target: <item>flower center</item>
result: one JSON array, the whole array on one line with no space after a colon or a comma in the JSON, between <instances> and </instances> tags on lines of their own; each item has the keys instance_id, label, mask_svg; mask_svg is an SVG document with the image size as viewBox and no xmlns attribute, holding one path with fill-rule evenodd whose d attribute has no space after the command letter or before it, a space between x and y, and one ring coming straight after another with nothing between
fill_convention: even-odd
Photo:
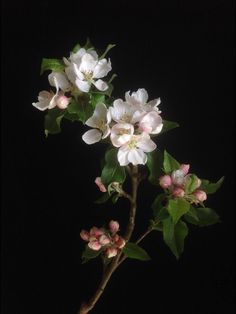
<instances>
[{"instance_id":1,"label":"flower center","mask_svg":"<svg viewBox=\"0 0 236 314\"><path fill-rule=\"evenodd\" d=\"M106 128L106 124L104 120L100 120L98 124L97 125L98 130L99 129L103 132L104 132Z\"/></svg>"},{"instance_id":2,"label":"flower center","mask_svg":"<svg viewBox=\"0 0 236 314\"><path fill-rule=\"evenodd\" d=\"M131 140L128 144L128 148L131 150L135 148L136 148L137 142L138 141L134 138L132 139Z\"/></svg>"},{"instance_id":3,"label":"flower center","mask_svg":"<svg viewBox=\"0 0 236 314\"><path fill-rule=\"evenodd\" d=\"M131 115L127 113L125 113L121 118L122 121L127 123L130 122L131 119Z\"/></svg>"},{"instance_id":4,"label":"flower center","mask_svg":"<svg viewBox=\"0 0 236 314\"><path fill-rule=\"evenodd\" d=\"M127 129L120 129L118 133L118 135L123 136L121 135L128 134L131 132Z\"/></svg>"},{"instance_id":5,"label":"flower center","mask_svg":"<svg viewBox=\"0 0 236 314\"><path fill-rule=\"evenodd\" d=\"M83 72L85 80L90 81L92 79L93 73L92 71L86 71L88 72Z\"/></svg>"}]
</instances>

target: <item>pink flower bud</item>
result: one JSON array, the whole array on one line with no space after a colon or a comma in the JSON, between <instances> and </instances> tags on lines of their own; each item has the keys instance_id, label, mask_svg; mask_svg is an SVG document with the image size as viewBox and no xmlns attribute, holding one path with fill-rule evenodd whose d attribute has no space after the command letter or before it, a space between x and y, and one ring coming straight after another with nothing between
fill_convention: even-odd
<instances>
[{"instance_id":1,"label":"pink flower bud","mask_svg":"<svg viewBox=\"0 0 236 314\"><path fill-rule=\"evenodd\" d=\"M174 197L182 197L186 194L185 193L183 189L179 187L175 187L173 190L172 195Z\"/></svg>"},{"instance_id":2,"label":"pink flower bud","mask_svg":"<svg viewBox=\"0 0 236 314\"><path fill-rule=\"evenodd\" d=\"M117 242L119 239L120 238L118 234L115 234L112 238L113 242Z\"/></svg>"},{"instance_id":3,"label":"pink flower bud","mask_svg":"<svg viewBox=\"0 0 236 314\"><path fill-rule=\"evenodd\" d=\"M125 246L126 242L125 241L122 237L119 237L119 238L115 243L118 248L121 249Z\"/></svg>"},{"instance_id":4,"label":"pink flower bud","mask_svg":"<svg viewBox=\"0 0 236 314\"><path fill-rule=\"evenodd\" d=\"M93 240L95 241L90 241L88 244L89 248L91 248L91 249L96 251L100 250L102 246L101 245L97 240Z\"/></svg>"},{"instance_id":5,"label":"pink flower bud","mask_svg":"<svg viewBox=\"0 0 236 314\"><path fill-rule=\"evenodd\" d=\"M196 197L196 201L199 202L204 202L207 198L207 194L202 190L197 190L192 194Z\"/></svg>"},{"instance_id":6,"label":"pink flower bud","mask_svg":"<svg viewBox=\"0 0 236 314\"><path fill-rule=\"evenodd\" d=\"M86 241L89 241L90 236L89 232L85 231L87 230L82 230L80 233L81 238Z\"/></svg>"},{"instance_id":7,"label":"pink flower bud","mask_svg":"<svg viewBox=\"0 0 236 314\"><path fill-rule=\"evenodd\" d=\"M165 176L161 176L159 179L159 183L162 188L165 189L171 186L172 184L172 180L170 176L168 175L163 175Z\"/></svg>"},{"instance_id":8,"label":"pink flower bud","mask_svg":"<svg viewBox=\"0 0 236 314\"><path fill-rule=\"evenodd\" d=\"M105 186L104 185L101 180L101 177L97 177L95 180L96 185L99 187L100 191L104 193L105 192L107 191Z\"/></svg>"},{"instance_id":9,"label":"pink flower bud","mask_svg":"<svg viewBox=\"0 0 236 314\"><path fill-rule=\"evenodd\" d=\"M104 230L102 229L100 229L96 227L92 227L90 230L90 236L93 236L97 238L102 235L104 234Z\"/></svg>"},{"instance_id":10,"label":"pink flower bud","mask_svg":"<svg viewBox=\"0 0 236 314\"><path fill-rule=\"evenodd\" d=\"M110 239L105 235L101 235L99 239L99 243L103 246L109 244L110 243Z\"/></svg>"},{"instance_id":11,"label":"pink flower bud","mask_svg":"<svg viewBox=\"0 0 236 314\"><path fill-rule=\"evenodd\" d=\"M118 232L119 228L119 223L117 221L111 220L109 223L109 228L112 234L116 234L114 233Z\"/></svg>"},{"instance_id":12,"label":"pink flower bud","mask_svg":"<svg viewBox=\"0 0 236 314\"><path fill-rule=\"evenodd\" d=\"M63 95L60 96L59 95L56 101L57 105L60 109L64 109L67 108L68 105L70 101L70 98L67 97Z\"/></svg>"},{"instance_id":13,"label":"pink flower bud","mask_svg":"<svg viewBox=\"0 0 236 314\"><path fill-rule=\"evenodd\" d=\"M188 174L190 166L189 164L181 164L180 167L180 171L181 169L185 177L187 174Z\"/></svg>"},{"instance_id":14,"label":"pink flower bud","mask_svg":"<svg viewBox=\"0 0 236 314\"><path fill-rule=\"evenodd\" d=\"M106 250L106 254L108 258L111 258L117 255L118 252L117 248L111 247L110 247Z\"/></svg>"}]
</instances>

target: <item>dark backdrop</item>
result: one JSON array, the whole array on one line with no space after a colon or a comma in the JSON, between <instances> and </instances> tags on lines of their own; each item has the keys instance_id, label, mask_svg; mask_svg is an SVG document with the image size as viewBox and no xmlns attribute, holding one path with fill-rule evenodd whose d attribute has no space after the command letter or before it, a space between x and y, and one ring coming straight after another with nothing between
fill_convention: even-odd
<instances>
[{"instance_id":1,"label":"dark backdrop","mask_svg":"<svg viewBox=\"0 0 236 314\"><path fill-rule=\"evenodd\" d=\"M75 314L80 302L94 291L100 275L100 264L95 262L81 266L80 256L84 246L79 236L80 230L113 218L123 221L127 216L127 203L122 200L114 210L112 205L98 206L92 202L100 195L93 181L100 174L99 161L104 151L103 145L87 146L80 138L86 128L78 123L62 123L63 133L44 138L43 127L44 113L37 111L31 104L37 97L39 91L48 87L47 76L39 76L41 57L66 57L76 42L85 43L87 35L98 49L104 49L109 42L118 44L110 53L114 72L119 75L114 82L116 97L123 97L126 91L146 87L151 99L161 96L162 102L161 107L163 118L180 122L180 128L158 138L159 148L165 148L181 162L190 163L192 171L203 177L215 181L225 174L225 183L218 193L209 198L208 205L214 208L222 218L221 224L201 229L191 228L181 259L177 262L163 242L159 233L154 234L142 242L152 257L151 262L127 261L116 273L93 313L101 314L116 313L171 313L194 314L233 313L234 295L233 247L234 241L234 117L233 88L234 50L233 39L234 10L232 2L227 0L201 1L158 1L154 4L147 1L140 2L116 1L67 1L62 3L51 1L11 1L3 0L2 6L2 220L2 314ZM137 224L137 232L143 231L147 225L143 221L150 216L149 205L154 197L155 189L144 183Z\"/></svg>"}]
</instances>

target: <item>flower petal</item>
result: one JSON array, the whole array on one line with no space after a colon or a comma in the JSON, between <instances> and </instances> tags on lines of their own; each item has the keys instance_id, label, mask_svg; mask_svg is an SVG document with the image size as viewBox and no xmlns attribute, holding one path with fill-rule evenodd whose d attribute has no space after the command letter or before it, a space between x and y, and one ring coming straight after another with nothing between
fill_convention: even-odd
<instances>
[{"instance_id":1,"label":"flower petal","mask_svg":"<svg viewBox=\"0 0 236 314\"><path fill-rule=\"evenodd\" d=\"M98 90L103 91L107 90L109 86L108 85L107 83L100 79L95 82L93 82L93 83Z\"/></svg>"},{"instance_id":2,"label":"flower petal","mask_svg":"<svg viewBox=\"0 0 236 314\"><path fill-rule=\"evenodd\" d=\"M91 145L89 144L93 144L100 141L102 135L100 131L96 129L94 129L87 131L82 137L82 138L86 144Z\"/></svg>"},{"instance_id":3,"label":"flower petal","mask_svg":"<svg viewBox=\"0 0 236 314\"><path fill-rule=\"evenodd\" d=\"M113 126L111 130L111 141L114 146L117 147L123 146L125 143L129 142L134 132L134 128L133 125L126 123L118 123Z\"/></svg>"},{"instance_id":4,"label":"flower petal","mask_svg":"<svg viewBox=\"0 0 236 314\"><path fill-rule=\"evenodd\" d=\"M97 62L91 54L87 53L86 53L82 56L81 61L81 63L79 67L79 71L83 72L84 73L88 73L93 72L95 67L97 63Z\"/></svg>"},{"instance_id":5,"label":"flower petal","mask_svg":"<svg viewBox=\"0 0 236 314\"><path fill-rule=\"evenodd\" d=\"M139 126L142 131L152 134L157 134L161 132L163 125L161 116L155 111L149 111L141 120Z\"/></svg>"},{"instance_id":6,"label":"flower petal","mask_svg":"<svg viewBox=\"0 0 236 314\"><path fill-rule=\"evenodd\" d=\"M129 152L128 148L126 146L122 146L119 150L117 155L118 159L119 162L121 166L125 166L129 164L128 156Z\"/></svg>"},{"instance_id":7,"label":"flower petal","mask_svg":"<svg viewBox=\"0 0 236 314\"><path fill-rule=\"evenodd\" d=\"M90 88L90 83L86 81L83 81L77 78L75 82L77 87L82 91L84 92L88 92Z\"/></svg>"},{"instance_id":8,"label":"flower petal","mask_svg":"<svg viewBox=\"0 0 236 314\"><path fill-rule=\"evenodd\" d=\"M133 92L131 96L132 97L138 102L142 104L146 104L146 103L148 99L148 95L147 91L143 88L141 88L136 91L138 92Z\"/></svg>"},{"instance_id":9,"label":"flower petal","mask_svg":"<svg viewBox=\"0 0 236 314\"><path fill-rule=\"evenodd\" d=\"M142 133L139 138L137 143L137 147L142 149L145 152L150 152L156 149L156 144L151 140L149 135L145 133Z\"/></svg>"},{"instance_id":10,"label":"flower petal","mask_svg":"<svg viewBox=\"0 0 236 314\"><path fill-rule=\"evenodd\" d=\"M101 61L100 59L94 69L93 74L93 78L102 78L107 75L109 71L111 71L112 67L111 69L111 64L110 59L108 62L106 59L102 59Z\"/></svg>"},{"instance_id":11,"label":"flower petal","mask_svg":"<svg viewBox=\"0 0 236 314\"><path fill-rule=\"evenodd\" d=\"M66 76L63 72L52 72L48 75L48 79L51 86L54 86L59 88L63 91L65 92L70 90L71 86Z\"/></svg>"},{"instance_id":12,"label":"flower petal","mask_svg":"<svg viewBox=\"0 0 236 314\"><path fill-rule=\"evenodd\" d=\"M144 164L142 165L146 164L147 160L147 156L146 155L143 151L144 150L138 149L133 149L128 153L128 157L129 163L130 161L133 165Z\"/></svg>"}]
</instances>

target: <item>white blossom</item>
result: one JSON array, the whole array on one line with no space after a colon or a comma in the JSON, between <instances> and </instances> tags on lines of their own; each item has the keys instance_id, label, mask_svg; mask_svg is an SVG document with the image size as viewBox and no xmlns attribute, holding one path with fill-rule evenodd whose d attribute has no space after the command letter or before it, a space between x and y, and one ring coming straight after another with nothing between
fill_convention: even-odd
<instances>
[{"instance_id":1,"label":"white blossom","mask_svg":"<svg viewBox=\"0 0 236 314\"><path fill-rule=\"evenodd\" d=\"M132 124L126 123L118 123L114 125L111 130L111 134L110 138L112 143L115 147L119 147L130 141L130 140L134 133L134 127Z\"/></svg>"},{"instance_id":2,"label":"white blossom","mask_svg":"<svg viewBox=\"0 0 236 314\"><path fill-rule=\"evenodd\" d=\"M93 129L86 132L82 137L85 143L89 144L93 144L107 137L110 133L110 129L109 125L111 121L110 113L107 109L106 105L102 103L97 103L96 107L92 116L84 123L87 125L93 128Z\"/></svg>"}]
</instances>

